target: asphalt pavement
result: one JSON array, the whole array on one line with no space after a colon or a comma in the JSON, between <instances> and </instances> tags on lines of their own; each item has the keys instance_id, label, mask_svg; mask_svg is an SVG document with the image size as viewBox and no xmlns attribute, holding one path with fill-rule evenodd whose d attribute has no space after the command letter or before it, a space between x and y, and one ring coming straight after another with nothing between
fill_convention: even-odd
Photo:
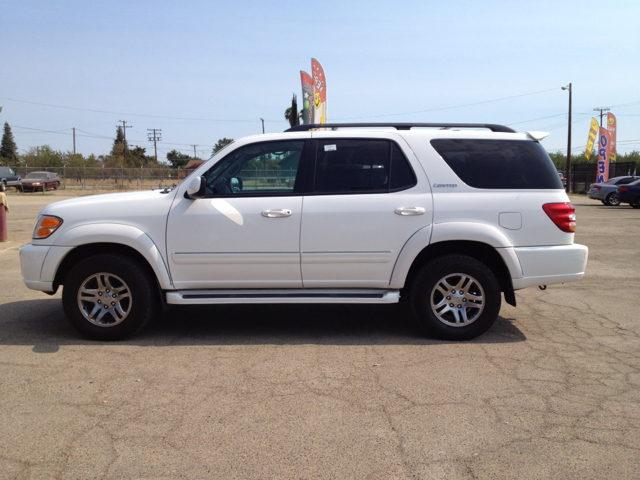
<instances>
[{"instance_id":1,"label":"asphalt pavement","mask_svg":"<svg viewBox=\"0 0 640 480\"><path fill-rule=\"evenodd\" d=\"M60 298L29 290L21 282L18 248L29 241L38 210L48 203L86 192L21 194L9 191L9 242L0 244L0 479L98 478L229 479L629 479L640 478L640 277L640 211L627 206L606 207L583 196L571 196L579 217L576 241L590 247L588 270L582 282L517 291L517 309L504 303L498 321L488 333L471 342L451 343L426 338L412 324L405 306L221 306L176 308L127 341L103 343L84 340L65 320Z\"/></svg>"}]
</instances>

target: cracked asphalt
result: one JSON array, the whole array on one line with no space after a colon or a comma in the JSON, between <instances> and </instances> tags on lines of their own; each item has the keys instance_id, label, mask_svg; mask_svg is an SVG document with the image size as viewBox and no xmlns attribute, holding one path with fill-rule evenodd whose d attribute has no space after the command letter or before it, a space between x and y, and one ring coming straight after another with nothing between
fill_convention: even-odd
<instances>
[{"instance_id":1,"label":"cracked asphalt","mask_svg":"<svg viewBox=\"0 0 640 480\"><path fill-rule=\"evenodd\" d=\"M0 244L0 479L160 478L165 479L633 479L640 478L640 392L639 305L640 211L626 206L612 208L578 195L571 197L579 215L576 241L591 248L587 272L582 282L518 291L516 309L504 303L498 321L488 333L471 342L451 343L426 338L409 321L406 306L239 306L176 308L127 341L100 343L84 340L66 323L59 294L52 297L27 289L21 282L18 247L28 242L39 208L68 194L60 191L46 195L9 193L9 242Z\"/></svg>"}]
</instances>

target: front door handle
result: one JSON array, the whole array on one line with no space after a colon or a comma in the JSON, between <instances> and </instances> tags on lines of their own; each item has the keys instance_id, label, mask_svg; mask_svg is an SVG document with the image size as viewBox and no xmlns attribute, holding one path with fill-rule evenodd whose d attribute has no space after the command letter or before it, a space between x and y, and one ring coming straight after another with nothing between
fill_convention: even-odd
<instances>
[{"instance_id":1,"label":"front door handle","mask_svg":"<svg viewBox=\"0 0 640 480\"><path fill-rule=\"evenodd\" d=\"M402 216L421 215L425 213L425 209L421 207L400 207L395 210L395 213Z\"/></svg>"},{"instance_id":2,"label":"front door handle","mask_svg":"<svg viewBox=\"0 0 640 480\"><path fill-rule=\"evenodd\" d=\"M277 218L288 217L292 215L292 211L287 209L270 209L261 212L261 215L268 218Z\"/></svg>"}]
</instances>

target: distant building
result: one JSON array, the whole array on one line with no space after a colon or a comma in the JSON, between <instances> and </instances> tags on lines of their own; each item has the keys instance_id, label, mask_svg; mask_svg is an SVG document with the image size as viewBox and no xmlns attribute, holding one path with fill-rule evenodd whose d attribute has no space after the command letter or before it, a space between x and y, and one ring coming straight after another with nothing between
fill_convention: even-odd
<instances>
[{"instance_id":1,"label":"distant building","mask_svg":"<svg viewBox=\"0 0 640 480\"><path fill-rule=\"evenodd\" d=\"M204 162L205 161L197 159L199 160L190 160L185 167L185 171L180 171L178 175L180 179L181 178L184 178L189 174L195 169L204 163Z\"/></svg>"}]
</instances>

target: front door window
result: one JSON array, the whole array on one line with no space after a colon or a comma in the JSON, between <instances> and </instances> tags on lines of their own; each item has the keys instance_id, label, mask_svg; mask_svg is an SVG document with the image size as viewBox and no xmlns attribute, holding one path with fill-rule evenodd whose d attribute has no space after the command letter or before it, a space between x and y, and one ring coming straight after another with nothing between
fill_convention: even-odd
<instances>
[{"instance_id":1,"label":"front door window","mask_svg":"<svg viewBox=\"0 0 640 480\"><path fill-rule=\"evenodd\" d=\"M279 141L254 144L239 148L214 165L205 175L206 179L206 196L247 196L284 195L296 193L296 179L305 141Z\"/></svg>"}]
</instances>

